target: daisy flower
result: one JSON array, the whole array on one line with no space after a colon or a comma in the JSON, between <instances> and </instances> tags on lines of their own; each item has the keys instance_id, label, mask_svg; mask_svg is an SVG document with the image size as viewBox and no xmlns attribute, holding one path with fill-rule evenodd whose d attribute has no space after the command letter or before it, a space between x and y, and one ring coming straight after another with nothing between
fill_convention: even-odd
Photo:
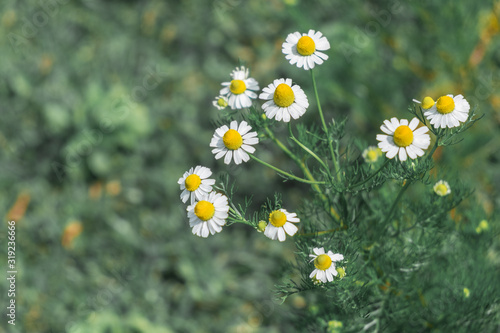
<instances>
[{"instance_id":1,"label":"daisy flower","mask_svg":"<svg viewBox=\"0 0 500 333\"><path fill-rule=\"evenodd\" d=\"M191 170L185 172L181 178L179 178L178 183L182 192L180 196L183 203L186 203L191 196L191 204L193 204L195 200L199 200L205 195L212 191L212 187L215 183L215 180L207 178L213 174L209 168L201 166L197 166L194 168L189 169Z\"/></svg>"},{"instance_id":2,"label":"daisy flower","mask_svg":"<svg viewBox=\"0 0 500 333\"><path fill-rule=\"evenodd\" d=\"M215 158L219 159L225 155L224 163L228 165L233 157L235 164L240 164L242 161L247 162L250 158L247 153L252 153L256 150L252 146L259 142L256 132L250 132L251 128L244 120L238 125L238 121L232 121L229 127L225 125L217 129L216 130L209 146L214 148L211 153L215 154Z\"/></svg>"},{"instance_id":3,"label":"daisy flower","mask_svg":"<svg viewBox=\"0 0 500 333\"><path fill-rule=\"evenodd\" d=\"M240 109L250 107L252 103L251 99L257 98L257 94L253 91L259 91L259 86L256 80L248 77L250 70L242 66L237 68L231 73L232 81L222 83L223 88L220 91L220 95L226 96L228 99L228 103L231 109Z\"/></svg>"},{"instance_id":4,"label":"daisy flower","mask_svg":"<svg viewBox=\"0 0 500 333\"><path fill-rule=\"evenodd\" d=\"M404 119L400 121L396 118L392 118L391 120L385 120L383 125L379 128L388 135L378 134L376 138L379 141L378 146L382 151L386 153L387 158L391 159L398 155L400 161L405 161L408 155L411 159L415 159L419 156L423 156L424 152L423 149L427 149L430 144L430 137L427 133L429 129L425 126L417 129L419 122L418 118L413 118L408 125L408 120Z\"/></svg>"},{"instance_id":5,"label":"daisy flower","mask_svg":"<svg viewBox=\"0 0 500 333\"><path fill-rule=\"evenodd\" d=\"M297 232L298 228L292 223L296 223L300 222L300 220L295 213L289 213L284 209L280 209L274 211L270 213L269 218L269 223L266 227L264 231L264 235L273 240L277 239L282 243L286 238L286 234L293 236Z\"/></svg>"},{"instance_id":6,"label":"daisy flower","mask_svg":"<svg viewBox=\"0 0 500 333\"><path fill-rule=\"evenodd\" d=\"M459 126L460 122L464 122L467 120L470 106L466 99L461 95L453 96L453 94L439 97L435 104L427 110L424 114L430 122L435 128L451 128Z\"/></svg>"},{"instance_id":7,"label":"daisy flower","mask_svg":"<svg viewBox=\"0 0 500 333\"><path fill-rule=\"evenodd\" d=\"M413 99L413 103L414 102L418 104L421 104L421 106L424 110L428 110L429 109L433 106L435 105L435 101L430 97L428 96L424 98L422 102L419 101L415 99Z\"/></svg>"},{"instance_id":8,"label":"daisy flower","mask_svg":"<svg viewBox=\"0 0 500 333\"><path fill-rule=\"evenodd\" d=\"M445 196L451 193L451 189L449 185L446 181L442 180L439 180L433 187L433 189L436 194L440 196Z\"/></svg>"},{"instance_id":9,"label":"daisy flower","mask_svg":"<svg viewBox=\"0 0 500 333\"><path fill-rule=\"evenodd\" d=\"M275 117L277 121L289 122L291 118L297 119L305 113L307 108L309 105L307 97L302 89L297 85L292 85L292 79L285 79L281 78L275 80L265 88L263 88L263 92L258 97L263 100L267 100L262 107L267 117L271 119Z\"/></svg>"},{"instance_id":10,"label":"daisy flower","mask_svg":"<svg viewBox=\"0 0 500 333\"><path fill-rule=\"evenodd\" d=\"M331 251L325 252L323 247L319 248L314 248L313 250L314 254L310 254L311 259L310 262L314 262L315 269L311 273L309 277L314 278L324 283L333 281L333 276L337 276L339 274L335 266L335 262L342 261L345 257L341 254L335 254Z\"/></svg>"},{"instance_id":11,"label":"daisy flower","mask_svg":"<svg viewBox=\"0 0 500 333\"><path fill-rule=\"evenodd\" d=\"M219 110L221 110L225 109L228 105L228 99L226 96L220 95L216 97L212 103L214 107L215 107Z\"/></svg>"},{"instance_id":12,"label":"daisy flower","mask_svg":"<svg viewBox=\"0 0 500 333\"><path fill-rule=\"evenodd\" d=\"M362 156L366 163L375 163L378 159L379 157L383 155L381 149L375 146L369 146L362 152Z\"/></svg>"},{"instance_id":13,"label":"daisy flower","mask_svg":"<svg viewBox=\"0 0 500 333\"><path fill-rule=\"evenodd\" d=\"M219 193L212 192L201 198L203 199L187 207L187 211L190 227L192 227L192 233L205 238L210 234L214 234L220 232L225 224L228 217L229 206L227 197Z\"/></svg>"},{"instance_id":14,"label":"daisy flower","mask_svg":"<svg viewBox=\"0 0 500 333\"><path fill-rule=\"evenodd\" d=\"M307 70L314 68L315 64L320 65L324 62L323 61L328 59L327 55L319 51L325 51L330 49L330 44L320 31L309 30L307 34L303 33L302 36L299 32L295 32L288 35L285 41L282 45L282 51L286 56L286 58L293 66L295 63L298 68L303 68Z\"/></svg>"}]
</instances>

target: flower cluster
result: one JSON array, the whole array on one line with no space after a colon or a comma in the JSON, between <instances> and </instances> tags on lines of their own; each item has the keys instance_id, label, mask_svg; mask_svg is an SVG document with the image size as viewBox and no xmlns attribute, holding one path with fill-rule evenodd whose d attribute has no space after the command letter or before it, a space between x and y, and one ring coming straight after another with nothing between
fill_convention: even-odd
<instances>
[{"instance_id":1,"label":"flower cluster","mask_svg":"<svg viewBox=\"0 0 500 333\"><path fill-rule=\"evenodd\" d=\"M216 180L208 178L213 174L209 168L201 166L197 166L185 172L183 176L178 181L182 192L180 196L181 200L185 203L190 199L191 204L187 208L189 223L192 228L192 233L205 238L210 234L214 234L221 231L223 225L225 225L229 209L227 196L214 192L212 187Z\"/></svg>"},{"instance_id":2,"label":"flower cluster","mask_svg":"<svg viewBox=\"0 0 500 333\"><path fill-rule=\"evenodd\" d=\"M338 160L339 152L334 150L331 139L332 130L327 126L320 106L313 69L329 59L325 52L331 47L328 40L320 31L310 30L306 33L295 32L288 35L282 45L282 52L291 64L310 72L319 114L329 150L331 162L326 162L313 151L314 144L310 142L307 146L294 137L291 123L302 117L309 109L309 100L303 89L290 78L277 78L260 90L258 81L251 77L249 69L244 66L236 67L229 75L231 80L223 82L219 94L212 102L213 106L224 113L227 106L232 110L241 110L237 115L243 119L230 121L216 129L209 144L216 160L223 159L224 163L239 165L252 159L272 169L285 177L315 186L329 183L325 180L317 181L303 162L273 136L269 120L288 123L290 138L322 166L324 179L342 181ZM250 219L246 219L246 211L232 202L232 192L228 193L225 185L215 186L215 180L209 178L212 174L211 169L198 165L183 174L179 181L182 202L187 203L187 215L193 234L203 237L220 232L227 223L243 223L253 227L270 239L282 242L298 233L300 220L296 213L291 213L277 204L266 207L264 211ZM380 128L383 133L376 136L379 146L368 146L362 153L363 160L373 168L385 153L386 161L382 166L364 181L354 185L363 184L378 173L390 160L395 158L402 163L409 159L416 159L423 156L431 143L430 131L438 136L446 131L441 129L456 127L468 120L469 104L462 95L447 95L439 97L436 102L430 97L425 97L422 102L414 100L420 107L421 116L417 115L412 119L399 119L395 117L384 121ZM324 247L313 247L308 264L312 269L309 277L314 284L326 283L345 276L345 267L336 266L344 260L344 255L330 251L326 252ZM298 163L307 179L296 176L273 166L254 155L261 138L271 138L283 151ZM447 181L442 180L433 185L434 192L441 197L452 193ZM338 216L328 197L319 195L328 212L339 223ZM441 137L437 138L434 147L427 157L431 157ZM254 105L258 97L263 105ZM385 221L389 221L392 213L392 208ZM302 135L311 134L303 130ZM315 192L322 193L317 186ZM298 234L306 237L307 232ZM236 114L231 111L229 118ZM328 233L335 229L320 232Z\"/></svg>"},{"instance_id":3,"label":"flower cluster","mask_svg":"<svg viewBox=\"0 0 500 333\"><path fill-rule=\"evenodd\" d=\"M377 135L378 147L385 153L387 158L391 159L398 155L399 161L404 161L408 158L414 159L424 155L424 150L429 147L431 140L428 132L429 128L425 126L419 127L420 122L418 118L414 118L409 122L405 119L399 120L396 118L384 121L384 124L379 128L386 134L381 134ZM413 101L421 106L425 112L423 114L435 129L440 129L457 127L468 119L468 115L470 106L466 99L461 95L448 95L439 97L436 102L430 97L425 97L422 102L414 99Z\"/></svg>"},{"instance_id":4,"label":"flower cluster","mask_svg":"<svg viewBox=\"0 0 500 333\"><path fill-rule=\"evenodd\" d=\"M187 214L193 234L203 237L220 232L229 220L233 222L248 222L270 239L284 242L287 236L294 236L300 229L295 225L301 221L296 213L292 213L283 208L277 208L269 212L267 220L260 220L253 223L246 220L231 202L226 193L218 193L215 180L208 178L213 174L208 167L198 166L185 172L178 182L181 192L180 197L183 203L191 202L187 207ZM212 102L213 106L219 110L224 110L227 106L232 110L242 110L251 108L256 97L264 102L261 107L265 118L287 123L298 119L305 114L309 106L309 100L301 87L290 78L278 78L262 89L258 96L259 83L250 76L249 69L244 66L235 68L230 75L231 80L223 83L219 94ZM244 120L240 121L234 120L216 129L209 144L216 160L223 159L228 166L232 162L237 165L253 159L269 166L253 155L259 142L259 134ZM328 40L319 31L309 30L308 33L296 33L289 34L282 46L282 51L291 64L310 71L317 65L321 65L328 57L324 52L330 48ZM325 255L323 249L313 248L315 269L311 275L314 281L331 282L338 273L334 263L344 259L342 255L329 252ZM368 152L365 158L373 161L382 153L377 149L376 156Z\"/></svg>"},{"instance_id":5,"label":"flower cluster","mask_svg":"<svg viewBox=\"0 0 500 333\"><path fill-rule=\"evenodd\" d=\"M422 109L426 111L424 114L426 117L435 128L449 128L458 127L459 125L467 120L470 106L466 99L461 94L454 96L450 94L448 95L439 97L435 102L430 96L425 97L422 102L414 99L413 101L418 104L421 104Z\"/></svg>"}]
</instances>

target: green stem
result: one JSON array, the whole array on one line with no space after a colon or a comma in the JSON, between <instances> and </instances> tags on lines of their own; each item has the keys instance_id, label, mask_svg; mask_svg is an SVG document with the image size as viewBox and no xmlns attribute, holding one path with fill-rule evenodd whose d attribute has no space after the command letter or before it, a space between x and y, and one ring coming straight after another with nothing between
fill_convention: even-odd
<instances>
[{"instance_id":1,"label":"green stem","mask_svg":"<svg viewBox=\"0 0 500 333\"><path fill-rule=\"evenodd\" d=\"M431 159L439 144L439 139L441 138L439 135L437 138L436 136L436 141L433 147L429 153L427 157L427 160Z\"/></svg>"},{"instance_id":2,"label":"green stem","mask_svg":"<svg viewBox=\"0 0 500 333\"><path fill-rule=\"evenodd\" d=\"M375 176L382 170L386 167L390 160L391 159L386 159L386 160L382 166L378 169L371 175L366 179L363 181L353 185L348 188L351 189L358 186L365 184L367 182Z\"/></svg>"},{"instance_id":3,"label":"green stem","mask_svg":"<svg viewBox=\"0 0 500 333\"><path fill-rule=\"evenodd\" d=\"M330 170L323 160L320 158L312 151L303 144L294 136L292 131L291 129L290 122L289 125L289 129L290 137L295 143L319 162L325 170L326 171L330 174Z\"/></svg>"},{"instance_id":4,"label":"green stem","mask_svg":"<svg viewBox=\"0 0 500 333\"><path fill-rule=\"evenodd\" d=\"M280 148L291 158L294 160L296 164L300 167L304 174L311 182L313 188L317 192L324 204L325 208L328 213L335 221L339 222L339 215L331 205L327 197L323 193L323 192L319 186L319 182L317 182L312 174L303 161L290 151L281 141L276 138L271 130L265 125L265 130L268 135L277 145Z\"/></svg>"},{"instance_id":5,"label":"green stem","mask_svg":"<svg viewBox=\"0 0 500 333\"><path fill-rule=\"evenodd\" d=\"M337 179L340 184L341 181L341 177L340 179L338 160L337 162L336 156L334 152L331 140L329 138L329 133L328 128L326 124L321 106L318 93L313 69L310 70L316 101L319 113L323 128L323 129L325 133L333 163L334 168L334 172L336 175ZM333 118L332 120L335 125L335 121Z\"/></svg>"},{"instance_id":6,"label":"green stem","mask_svg":"<svg viewBox=\"0 0 500 333\"><path fill-rule=\"evenodd\" d=\"M313 176L303 161L302 161L285 146L281 141L276 138L270 129L266 126L265 129L270 138L291 158L295 161L295 162L301 169L304 173L307 178L312 182L314 188L320 193L322 193L321 190L316 183L317 183Z\"/></svg>"},{"instance_id":7,"label":"green stem","mask_svg":"<svg viewBox=\"0 0 500 333\"><path fill-rule=\"evenodd\" d=\"M278 172L279 173L284 175L290 178L304 183L313 184L326 184L326 182L323 182L313 181L301 178L293 175L278 168L267 163L263 161L251 154L249 154L250 157L256 161Z\"/></svg>"},{"instance_id":8,"label":"green stem","mask_svg":"<svg viewBox=\"0 0 500 333\"><path fill-rule=\"evenodd\" d=\"M309 233L299 233L296 235L302 237L317 236L326 234L331 233L345 229L347 229L346 225L341 227L335 228L327 230L322 231L318 231Z\"/></svg>"},{"instance_id":9,"label":"green stem","mask_svg":"<svg viewBox=\"0 0 500 333\"><path fill-rule=\"evenodd\" d=\"M280 140L275 137L273 132L266 126L265 127L266 132L271 139L272 140L277 144L280 149L281 149L290 157L295 161L299 160L297 156L290 151Z\"/></svg>"},{"instance_id":10,"label":"green stem","mask_svg":"<svg viewBox=\"0 0 500 333\"><path fill-rule=\"evenodd\" d=\"M235 222L237 222L245 224L252 226L251 222L247 221L239 212L233 204L231 203L229 208L230 212L237 217L232 220Z\"/></svg>"},{"instance_id":11,"label":"green stem","mask_svg":"<svg viewBox=\"0 0 500 333\"><path fill-rule=\"evenodd\" d=\"M383 224L386 225L392 216L394 212L396 207L402 196L407 189L411 184L410 180L409 182L408 180L405 185L403 187L399 192L389 211L388 215L387 215L385 220ZM399 225L398 228L399 230Z\"/></svg>"}]
</instances>

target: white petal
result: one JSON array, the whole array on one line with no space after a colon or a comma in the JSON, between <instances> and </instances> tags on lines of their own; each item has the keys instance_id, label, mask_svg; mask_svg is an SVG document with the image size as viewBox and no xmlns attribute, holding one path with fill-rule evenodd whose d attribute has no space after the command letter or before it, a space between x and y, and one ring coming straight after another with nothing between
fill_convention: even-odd
<instances>
[{"instance_id":1,"label":"white petal","mask_svg":"<svg viewBox=\"0 0 500 333\"><path fill-rule=\"evenodd\" d=\"M417 158L417 155L414 149L415 146L413 145L409 145L411 146L406 147L406 151L408 155L411 159L413 159Z\"/></svg>"},{"instance_id":2,"label":"white petal","mask_svg":"<svg viewBox=\"0 0 500 333\"><path fill-rule=\"evenodd\" d=\"M294 225L292 223L286 222L283 227L283 228L288 235L293 236L298 230L298 228Z\"/></svg>"},{"instance_id":3,"label":"white petal","mask_svg":"<svg viewBox=\"0 0 500 333\"><path fill-rule=\"evenodd\" d=\"M225 156L224 161L225 164L230 164L232 157L232 150L228 150Z\"/></svg>"},{"instance_id":4,"label":"white petal","mask_svg":"<svg viewBox=\"0 0 500 333\"><path fill-rule=\"evenodd\" d=\"M278 240L281 242L285 241L286 237L286 235L284 230L281 226L279 229L278 227Z\"/></svg>"},{"instance_id":5,"label":"white petal","mask_svg":"<svg viewBox=\"0 0 500 333\"><path fill-rule=\"evenodd\" d=\"M379 134L376 136L376 140L383 142L387 141L388 136L387 135Z\"/></svg>"},{"instance_id":6,"label":"white petal","mask_svg":"<svg viewBox=\"0 0 500 333\"><path fill-rule=\"evenodd\" d=\"M413 131L413 133L414 137L419 136L423 134L428 132L428 127L424 126L422 127L421 127Z\"/></svg>"},{"instance_id":7,"label":"white petal","mask_svg":"<svg viewBox=\"0 0 500 333\"><path fill-rule=\"evenodd\" d=\"M409 127L413 132L416 129L419 123L418 117L417 119L416 117L412 119L409 125Z\"/></svg>"},{"instance_id":8,"label":"white petal","mask_svg":"<svg viewBox=\"0 0 500 333\"><path fill-rule=\"evenodd\" d=\"M256 149L252 146L245 143L247 142L245 140L244 143L240 148L242 150L248 153L252 154L254 153Z\"/></svg>"},{"instance_id":9,"label":"white petal","mask_svg":"<svg viewBox=\"0 0 500 333\"><path fill-rule=\"evenodd\" d=\"M398 148L396 147L392 147L392 149L387 152L386 157L390 159L394 158L397 154L398 152Z\"/></svg>"},{"instance_id":10,"label":"white petal","mask_svg":"<svg viewBox=\"0 0 500 333\"><path fill-rule=\"evenodd\" d=\"M393 134L394 132L395 131L391 131L385 124L381 126L380 129L385 133L389 135Z\"/></svg>"},{"instance_id":11,"label":"white petal","mask_svg":"<svg viewBox=\"0 0 500 333\"><path fill-rule=\"evenodd\" d=\"M391 122L395 130L396 129L400 126L400 123L397 118L394 117L390 119Z\"/></svg>"},{"instance_id":12,"label":"white petal","mask_svg":"<svg viewBox=\"0 0 500 333\"><path fill-rule=\"evenodd\" d=\"M289 112L285 109L283 111L283 121L285 122L289 122L290 120L290 116Z\"/></svg>"},{"instance_id":13,"label":"white petal","mask_svg":"<svg viewBox=\"0 0 500 333\"><path fill-rule=\"evenodd\" d=\"M241 149L237 149L239 150L235 150L233 153L235 164L237 164L237 165L242 163L242 158L240 154Z\"/></svg>"},{"instance_id":14,"label":"white petal","mask_svg":"<svg viewBox=\"0 0 500 333\"><path fill-rule=\"evenodd\" d=\"M327 281L329 282L333 281L333 277L332 273L330 269L328 269L327 271L326 269L326 273L325 271Z\"/></svg>"},{"instance_id":15,"label":"white petal","mask_svg":"<svg viewBox=\"0 0 500 333\"><path fill-rule=\"evenodd\" d=\"M392 132L389 134L393 134L396 129L399 125L399 124L398 122L398 126L394 126L394 125L391 121L387 120L384 120L384 122L385 126Z\"/></svg>"},{"instance_id":16,"label":"white petal","mask_svg":"<svg viewBox=\"0 0 500 333\"><path fill-rule=\"evenodd\" d=\"M202 223L201 236L201 237L206 238L207 238L209 234L209 230L206 222L204 223Z\"/></svg>"},{"instance_id":17,"label":"white petal","mask_svg":"<svg viewBox=\"0 0 500 333\"><path fill-rule=\"evenodd\" d=\"M185 203L186 203L189 198L190 194L190 192L186 190L185 190L181 193L180 197L182 202Z\"/></svg>"},{"instance_id":18,"label":"white petal","mask_svg":"<svg viewBox=\"0 0 500 333\"><path fill-rule=\"evenodd\" d=\"M223 157L228 151L229 150L225 149L223 150L222 150L216 153L215 155L215 159L217 160ZM216 149L212 150L212 152L216 151L214 150Z\"/></svg>"},{"instance_id":19,"label":"white petal","mask_svg":"<svg viewBox=\"0 0 500 333\"><path fill-rule=\"evenodd\" d=\"M315 248L314 247L313 252L318 255L326 253L324 252L324 248L322 247L320 248Z\"/></svg>"},{"instance_id":20,"label":"white petal","mask_svg":"<svg viewBox=\"0 0 500 333\"><path fill-rule=\"evenodd\" d=\"M469 115L465 112L461 112L457 110L453 112L453 114L457 120L459 120L461 122L465 122L467 120L468 116Z\"/></svg>"},{"instance_id":21,"label":"white petal","mask_svg":"<svg viewBox=\"0 0 500 333\"><path fill-rule=\"evenodd\" d=\"M264 232L265 236L266 236L271 239L274 240L277 238L278 228L275 227L270 224L269 223L266 227Z\"/></svg>"},{"instance_id":22,"label":"white petal","mask_svg":"<svg viewBox=\"0 0 500 333\"><path fill-rule=\"evenodd\" d=\"M316 275L316 279L317 279L325 283L327 282L326 278L326 274L325 271L321 270L318 270Z\"/></svg>"},{"instance_id":23,"label":"white petal","mask_svg":"<svg viewBox=\"0 0 500 333\"><path fill-rule=\"evenodd\" d=\"M399 156L398 156L401 162L402 161L406 161L407 157L406 151L404 147L400 147L399 150Z\"/></svg>"},{"instance_id":24,"label":"white petal","mask_svg":"<svg viewBox=\"0 0 500 333\"><path fill-rule=\"evenodd\" d=\"M344 260L344 256L341 254L337 254L339 253L330 255L331 260L335 262Z\"/></svg>"},{"instance_id":25,"label":"white petal","mask_svg":"<svg viewBox=\"0 0 500 333\"><path fill-rule=\"evenodd\" d=\"M302 68L300 67L304 67L304 57L299 57L297 60L297 67Z\"/></svg>"}]
</instances>

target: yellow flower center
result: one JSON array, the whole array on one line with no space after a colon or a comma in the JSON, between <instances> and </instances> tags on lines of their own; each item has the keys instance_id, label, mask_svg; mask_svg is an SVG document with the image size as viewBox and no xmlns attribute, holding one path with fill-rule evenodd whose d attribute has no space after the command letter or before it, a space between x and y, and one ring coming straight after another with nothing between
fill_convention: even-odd
<instances>
[{"instance_id":1,"label":"yellow flower center","mask_svg":"<svg viewBox=\"0 0 500 333\"><path fill-rule=\"evenodd\" d=\"M215 208L213 204L207 201L203 200L198 202L195 207L194 210L195 215L202 221L206 221L210 219L214 216L215 212Z\"/></svg>"},{"instance_id":2,"label":"yellow flower center","mask_svg":"<svg viewBox=\"0 0 500 333\"><path fill-rule=\"evenodd\" d=\"M219 106L224 108L228 106L228 104L224 98L219 98L217 102L217 103Z\"/></svg>"},{"instance_id":3,"label":"yellow flower center","mask_svg":"<svg viewBox=\"0 0 500 333\"><path fill-rule=\"evenodd\" d=\"M376 162L379 156L379 152L376 150L369 150L367 153L367 158L369 162Z\"/></svg>"},{"instance_id":4,"label":"yellow flower center","mask_svg":"<svg viewBox=\"0 0 500 333\"><path fill-rule=\"evenodd\" d=\"M341 278L345 277L346 273L344 268L342 267L337 267L336 270L338 273L339 278L343 279Z\"/></svg>"},{"instance_id":5,"label":"yellow flower center","mask_svg":"<svg viewBox=\"0 0 500 333\"><path fill-rule=\"evenodd\" d=\"M437 111L442 114L447 114L451 112L455 109L455 105L454 101L451 97L447 96L443 96L437 99L436 105Z\"/></svg>"},{"instance_id":6,"label":"yellow flower center","mask_svg":"<svg viewBox=\"0 0 500 333\"><path fill-rule=\"evenodd\" d=\"M326 254L321 254L314 260L314 264L316 268L322 270L326 270L331 266L332 262L331 258Z\"/></svg>"},{"instance_id":7,"label":"yellow flower center","mask_svg":"<svg viewBox=\"0 0 500 333\"><path fill-rule=\"evenodd\" d=\"M426 110L432 108L430 107L434 106L435 102L431 97L428 96L424 98L422 102L422 108Z\"/></svg>"},{"instance_id":8,"label":"yellow flower center","mask_svg":"<svg viewBox=\"0 0 500 333\"><path fill-rule=\"evenodd\" d=\"M232 80L230 84L230 90L232 93L237 95L245 92L246 88L245 82L242 80Z\"/></svg>"},{"instance_id":9,"label":"yellow flower center","mask_svg":"<svg viewBox=\"0 0 500 333\"><path fill-rule=\"evenodd\" d=\"M196 190L199 186L201 183L201 179L198 175L194 174L190 175L185 179L185 186L188 191L192 192Z\"/></svg>"},{"instance_id":10,"label":"yellow flower center","mask_svg":"<svg viewBox=\"0 0 500 333\"><path fill-rule=\"evenodd\" d=\"M295 97L293 91L290 86L284 83L280 83L275 90L274 95L274 101L277 106L282 107L287 107L294 103Z\"/></svg>"},{"instance_id":11,"label":"yellow flower center","mask_svg":"<svg viewBox=\"0 0 500 333\"><path fill-rule=\"evenodd\" d=\"M446 195L448 191L448 187L444 184L440 184L435 187L435 191L438 195L442 196Z\"/></svg>"},{"instance_id":12,"label":"yellow flower center","mask_svg":"<svg viewBox=\"0 0 500 333\"><path fill-rule=\"evenodd\" d=\"M235 150L241 147L243 141L242 137L239 133L239 132L233 129L229 129L224 135L223 138L223 142L226 147L231 150Z\"/></svg>"},{"instance_id":13,"label":"yellow flower center","mask_svg":"<svg viewBox=\"0 0 500 333\"><path fill-rule=\"evenodd\" d=\"M470 290L468 288L464 288L463 290L464 296L465 298L469 298L470 294Z\"/></svg>"},{"instance_id":14,"label":"yellow flower center","mask_svg":"<svg viewBox=\"0 0 500 333\"><path fill-rule=\"evenodd\" d=\"M299 40L297 44L297 51L303 56L308 56L314 53L315 51L315 44L312 38L308 36L302 36Z\"/></svg>"},{"instance_id":15,"label":"yellow flower center","mask_svg":"<svg viewBox=\"0 0 500 333\"><path fill-rule=\"evenodd\" d=\"M270 213L269 218L270 223L274 226L277 227L282 227L286 222L286 215L282 212L278 210L277 210Z\"/></svg>"},{"instance_id":16,"label":"yellow flower center","mask_svg":"<svg viewBox=\"0 0 500 333\"><path fill-rule=\"evenodd\" d=\"M406 147L410 145L413 141L413 133L411 129L407 126L405 125L400 125L395 131L393 137L395 144L400 147Z\"/></svg>"}]
</instances>

